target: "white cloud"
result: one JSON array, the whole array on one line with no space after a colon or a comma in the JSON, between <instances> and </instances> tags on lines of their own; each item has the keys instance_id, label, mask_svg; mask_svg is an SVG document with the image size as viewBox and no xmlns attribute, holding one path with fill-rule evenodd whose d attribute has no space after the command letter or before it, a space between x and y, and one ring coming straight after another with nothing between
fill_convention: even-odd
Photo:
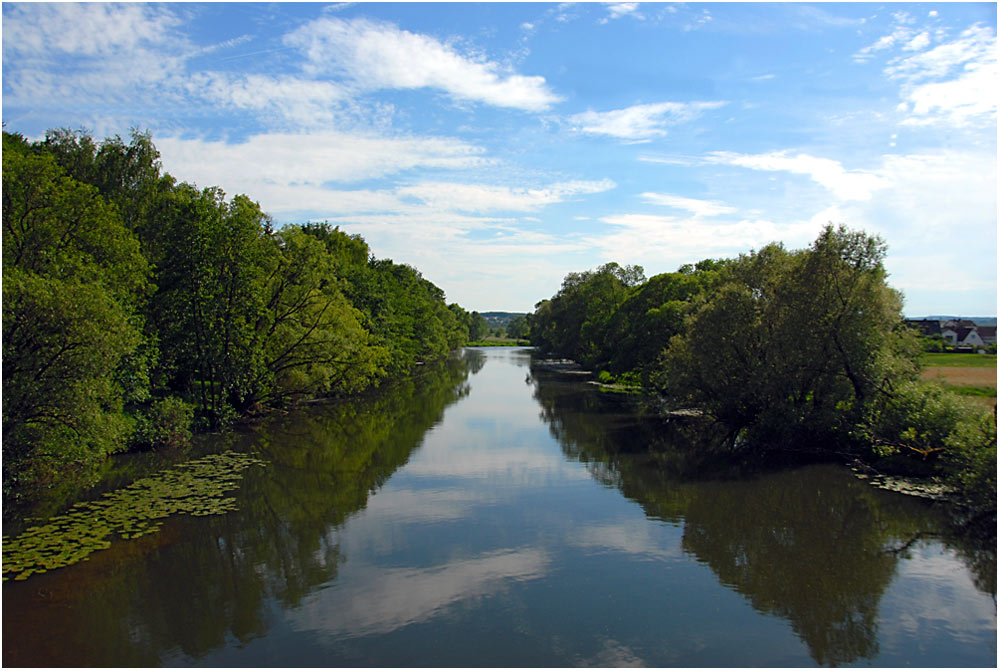
<instances>
[{"instance_id":1,"label":"white cloud","mask_svg":"<svg viewBox=\"0 0 1000 671\"><path fill-rule=\"evenodd\" d=\"M721 222L696 218L681 218L640 213L621 213L600 218L610 228L603 233L586 237L585 242L601 252L602 257L641 265L651 274L676 270L679 266L706 258L734 257L751 249L758 249L771 242L782 242L793 248L805 246L817 235L823 225L807 220L781 223L764 219L742 219L738 221Z\"/></svg>"},{"instance_id":2,"label":"white cloud","mask_svg":"<svg viewBox=\"0 0 1000 671\"><path fill-rule=\"evenodd\" d=\"M667 194L647 192L640 195L644 200L649 203L688 211L697 216L706 217L716 216L722 214L728 214L736 212L735 208L723 204L716 201L712 201L689 198Z\"/></svg>"},{"instance_id":3,"label":"white cloud","mask_svg":"<svg viewBox=\"0 0 1000 671\"><path fill-rule=\"evenodd\" d=\"M96 106L114 106L173 102L174 92L168 81L182 71L186 53L193 50L192 44L176 30L183 21L161 5L88 3L4 4L3 27L3 60L6 67L4 83L5 111L9 105L27 107L34 112L61 108L79 117L79 110Z\"/></svg>"},{"instance_id":4,"label":"white cloud","mask_svg":"<svg viewBox=\"0 0 1000 671\"><path fill-rule=\"evenodd\" d=\"M432 137L386 137L333 131L324 133L278 133L253 136L240 143L169 137L155 139L166 170L182 178L204 185L219 185L229 193L242 192L256 194L259 186L269 184L291 186L307 185L319 186L329 182L353 182L386 176L418 167L452 169L463 169L481 165L485 162L480 148L455 139Z\"/></svg>"},{"instance_id":5,"label":"white cloud","mask_svg":"<svg viewBox=\"0 0 1000 671\"><path fill-rule=\"evenodd\" d=\"M424 182L400 188L396 192L401 196L414 197L434 208L472 212L503 211L533 211L550 204L556 203L577 195L593 194L615 188L615 183L609 180L556 183L547 187L535 188L514 188L507 186L442 182Z\"/></svg>"},{"instance_id":6,"label":"white cloud","mask_svg":"<svg viewBox=\"0 0 1000 671\"><path fill-rule=\"evenodd\" d=\"M710 23L713 21L713 17L708 9L702 9L701 13L697 15L681 28L686 32L690 32Z\"/></svg>"},{"instance_id":7,"label":"white cloud","mask_svg":"<svg viewBox=\"0 0 1000 671\"><path fill-rule=\"evenodd\" d=\"M765 154L739 154L732 152L713 152L706 157L707 162L740 166L755 170L788 172L806 175L829 190L838 198L844 200L869 200L874 192L886 186L886 182L879 176L871 172L845 170L840 162L830 159L812 156L801 153L792 156L786 151L778 151Z\"/></svg>"},{"instance_id":8,"label":"white cloud","mask_svg":"<svg viewBox=\"0 0 1000 671\"><path fill-rule=\"evenodd\" d=\"M360 19L348 21L337 18L321 18L285 36L285 43L301 50L308 60L303 70L311 76L345 75L360 89L396 88L400 89L433 88L442 90L457 99L533 111L545 110L562 99L549 89L543 77L522 75L508 72L498 63L478 56L459 53L454 47L430 36L402 30L393 25Z\"/></svg>"},{"instance_id":9,"label":"white cloud","mask_svg":"<svg viewBox=\"0 0 1000 671\"><path fill-rule=\"evenodd\" d=\"M187 90L191 96L205 100L213 104L248 110L287 120L296 125L310 127L328 126L334 122L342 104L349 102L349 93L341 86L332 82L307 79L289 75L277 76L257 74L245 74L237 75L221 72L207 72L193 75L187 79Z\"/></svg>"},{"instance_id":10,"label":"white cloud","mask_svg":"<svg viewBox=\"0 0 1000 671\"><path fill-rule=\"evenodd\" d=\"M376 255L419 267L428 279L449 291L449 299L474 308L528 310L524 296L537 299L539 280L555 282L576 266L571 258L555 266L553 255L579 256L590 248L578 236L547 233L542 222L510 218L509 214L535 212L547 206L614 188L612 180L578 180L528 186L432 180L398 183L410 169L463 170L486 167L490 162L479 147L448 138L418 137L384 137L336 132L260 134L240 143L169 137L155 139L166 171L202 186L219 185L230 195L244 192L259 202L263 210L281 221L327 220L352 233L362 233ZM374 188L351 189L344 186L361 180L393 176L397 179ZM480 304L489 295L492 307Z\"/></svg>"},{"instance_id":11,"label":"white cloud","mask_svg":"<svg viewBox=\"0 0 1000 671\"><path fill-rule=\"evenodd\" d=\"M906 12L895 12L893 16L892 32L879 38L876 42L857 51L853 56L855 62L864 63L874 58L877 52L884 51L900 45L904 50L911 47L916 48L925 39L929 41L927 33L918 34L912 26L916 21Z\"/></svg>"},{"instance_id":12,"label":"white cloud","mask_svg":"<svg viewBox=\"0 0 1000 671\"><path fill-rule=\"evenodd\" d=\"M890 284L906 293L924 297L921 303L907 302L906 314L928 314L944 310L989 313L995 309L996 293L997 176L995 151L944 150L919 154L886 154L869 173L879 180L877 195L867 199L845 199L832 203L828 199L802 200L796 204L803 220L782 219L776 211L764 214L777 223L758 221L746 231L746 247L733 250L737 253L773 240L782 240L792 248L808 244L823 225L832 222L883 236L890 248L885 264L890 274ZM658 241L668 255L689 240L710 244L717 235L719 243L739 243L738 231L700 220L672 220L657 227L634 220L614 218L607 223L632 224L602 241L608 246L619 245L641 252L644 235Z\"/></svg>"},{"instance_id":13,"label":"white cloud","mask_svg":"<svg viewBox=\"0 0 1000 671\"><path fill-rule=\"evenodd\" d=\"M138 3L119 4L103 3L41 3L37 4L14 4L3 15L3 29L8 34L3 44L5 59L7 54L47 56L55 52L80 56L93 56L120 55L133 52L146 45L170 43L177 39L174 30L181 22L175 15L161 6Z\"/></svg>"},{"instance_id":14,"label":"white cloud","mask_svg":"<svg viewBox=\"0 0 1000 671\"><path fill-rule=\"evenodd\" d=\"M958 39L940 44L932 49L909 56L895 58L885 67L885 72L890 78L901 82L901 110L908 115L904 123L910 125L927 125L941 123L960 127L986 123L995 123L997 107L998 72L996 34L987 27L977 24L964 31Z\"/></svg>"},{"instance_id":15,"label":"white cloud","mask_svg":"<svg viewBox=\"0 0 1000 671\"><path fill-rule=\"evenodd\" d=\"M605 3L608 11L608 16L600 21L605 24L609 20L617 19L627 15L631 15L641 19L642 15L637 13L640 3L636 2L613 2L611 3Z\"/></svg>"},{"instance_id":16,"label":"white cloud","mask_svg":"<svg viewBox=\"0 0 1000 671\"><path fill-rule=\"evenodd\" d=\"M883 71L892 80L899 82L901 102L897 109L905 115L904 124L918 126L938 124L960 127L996 122L998 78L995 29L981 24L971 26L954 39L949 40L946 31L936 31L934 37L927 30L919 31L913 27L915 20L905 13L896 13L893 33L881 38L873 44L858 51L854 56L856 62L868 62L877 52L899 49L899 54L889 60ZM939 44L929 49L935 40Z\"/></svg>"},{"instance_id":17,"label":"white cloud","mask_svg":"<svg viewBox=\"0 0 1000 671\"><path fill-rule=\"evenodd\" d=\"M342 578L329 590L322 590L308 597L293 613L291 620L293 628L306 631L319 631L326 635L341 635L345 633L356 636L390 632L405 626L429 620L449 608L465 600L491 595L507 589L511 583L544 577L548 570L551 558L543 551L534 549L508 549L428 567L384 568L362 564L341 566Z\"/></svg>"},{"instance_id":18,"label":"white cloud","mask_svg":"<svg viewBox=\"0 0 1000 671\"><path fill-rule=\"evenodd\" d=\"M695 119L705 111L718 108L727 103L721 102L663 102L637 105L626 108L604 112L598 112L591 110L571 116L569 120L578 132L597 135L607 135L629 141L647 141L654 137L665 135L667 126L685 122Z\"/></svg>"},{"instance_id":19,"label":"white cloud","mask_svg":"<svg viewBox=\"0 0 1000 671\"><path fill-rule=\"evenodd\" d=\"M927 47L930 43L930 38L928 33L925 31L914 37L902 47L904 51L918 51Z\"/></svg>"},{"instance_id":20,"label":"white cloud","mask_svg":"<svg viewBox=\"0 0 1000 671\"><path fill-rule=\"evenodd\" d=\"M986 26L976 25L962 32L959 38L953 41L943 43L928 51L910 56L896 58L889 62L885 70L890 77L912 81L940 78L955 74L972 65L992 62L996 62L996 34Z\"/></svg>"},{"instance_id":21,"label":"white cloud","mask_svg":"<svg viewBox=\"0 0 1000 671\"><path fill-rule=\"evenodd\" d=\"M909 114L903 123L907 125L921 126L939 123L960 127L995 122L997 108L997 91L1000 84L996 62L972 66L955 80L929 83L907 89L904 94L905 102L901 109Z\"/></svg>"},{"instance_id":22,"label":"white cloud","mask_svg":"<svg viewBox=\"0 0 1000 671\"><path fill-rule=\"evenodd\" d=\"M605 250L618 250L624 258L651 258L666 252L680 264L698 260L710 256L732 256L774 241L795 241L803 239L803 229L808 228L810 233L815 227L810 222L781 224L763 219L745 219L734 222L709 222L695 218L682 218L632 213L604 216L600 220L619 229L608 235L593 237L589 241Z\"/></svg>"}]
</instances>

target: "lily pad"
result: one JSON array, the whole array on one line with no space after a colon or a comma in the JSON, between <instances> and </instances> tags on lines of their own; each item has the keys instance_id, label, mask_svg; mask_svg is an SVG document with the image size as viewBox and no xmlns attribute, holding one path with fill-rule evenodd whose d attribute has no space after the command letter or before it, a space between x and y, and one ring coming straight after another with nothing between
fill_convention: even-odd
<instances>
[{"instance_id":1,"label":"lily pad","mask_svg":"<svg viewBox=\"0 0 1000 671\"><path fill-rule=\"evenodd\" d=\"M33 575L88 559L92 552L108 548L115 537L127 541L159 531L163 519L178 514L200 516L224 514L237 509L236 499L224 495L238 486L243 471L253 465L266 465L264 461L239 453L228 451L186 462L134 482L129 486L104 494L102 499L75 504L67 513L42 521L13 538L4 537L2 541L2 580L24 580Z\"/></svg>"}]
</instances>

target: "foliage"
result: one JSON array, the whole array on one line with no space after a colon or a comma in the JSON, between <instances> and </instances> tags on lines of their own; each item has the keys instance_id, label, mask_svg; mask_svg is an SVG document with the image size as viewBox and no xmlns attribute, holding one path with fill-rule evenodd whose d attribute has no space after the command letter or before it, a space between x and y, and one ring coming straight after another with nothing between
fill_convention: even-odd
<instances>
[{"instance_id":1,"label":"foliage","mask_svg":"<svg viewBox=\"0 0 1000 671\"><path fill-rule=\"evenodd\" d=\"M131 441L133 445L155 447L177 448L187 445L192 436L191 429L194 417L194 405L174 396L170 396L152 402L147 410L140 410L137 414Z\"/></svg>"},{"instance_id":2,"label":"foliage","mask_svg":"<svg viewBox=\"0 0 1000 671\"><path fill-rule=\"evenodd\" d=\"M683 335L675 337L663 360L662 388L671 396L697 404L729 428L732 443L741 438L752 444L807 444L836 449L852 447L851 426L877 396L891 392L894 385L916 376L914 336L901 325L900 296L885 284L884 243L862 233L827 227L810 249L792 253L775 244L738 258L729 268L722 286L704 299Z\"/></svg>"},{"instance_id":3,"label":"foliage","mask_svg":"<svg viewBox=\"0 0 1000 671\"><path fill-rule=\"evenodd\" d=\"M474 311L469 315L468 324L468 341L473 342L482 340L489 332L489 327L485 318L478 311Z\"/></svg>"},{"instance_id":4,"label":"foliage","mask_svg":"<svg viewBox=\"0 0 1000 671\"><path fill-rule=\"evenodd\" d=\"M506 327L506 337L515 340L525 339L529 337L529 329L527 320L524 315L515 315L508 323Z\"/></svg>"},{"instance_id":5,"label":"foliage","mask_svg":"<svg viewBox=\"0 0 1000 671\"><path fill-rule=\"evenodd\" d=\"M365 388L384 373L382 367L389 356L386 348L372 345L368 334L361 325L362 315L345 299L335 275L336 259L322 242L292 225L272 236L278 252L271 260L272 265L266 281L264 308L256 321L255 335L264 351L264 379L258 380L254 400L271 403L298 398L306 398L333 392L352 392Z\"/></svg>"},{"instance_id":6,"label":"foliage","mask_svg":"<svg viewBox=\"0 0 1000 671\"><path fill-rule=\"evenodd\" d=\"M484 323L456 304L446 305L444 293L411 267L373 258L364 240L322 223L288 226L277 232L258 204L243 194L228 198L218 187L199 188L161 172L159 156L149 134L133 130L128 142L116 136L97 143L83 131L51 130L42 142L32 143L17 135L3 133L3 473L5 498L25 492L29 486L55 483L74 473L87 477L108 454L132 446L184 443L193 407L196 427L220 427L248 413L317 396L354 393L390 377L405 375L417 364L442 357L467 342L470 328Z\"/></svg>"},{"instance_id":7,"label":"foliage","mask_svg":"<svg viewBox=\"0 0 1000 671\"><path fill-rule=\"evenodd\" d=\"M626 375L638 376L647 388L661 393L672 407L696 407L725 431L728 448L750 452L777 449L877 456L894 451L922 461L930 458L933 468L977 505L995 508L995 418L968 408L956 395L917 382L921 346L916 334L903 324L901 295L886 284L885 244L878 236L828 225L808 249L790 251L776 243L729 260L706 260L631 286L621 278L615 263L587 273L571 273L556 296L539 303L529 319L532 341L546 353L570 358L601 371L601 380L608 382ZM987 355L922 354L925 361L995 367L995 357Z\"/></svg>"},{"instance_id":8,"label":"foliage","mask_svg":"<svg viewBox=\"0 0 1000 671\"><path fill-rule=\"evenodd\" d=\"M573 359L587 366L593 366L601 361L608 342L606 335L608 325L615 312L627 297L629 288L644 281L643 269L638 266L622 266L612 262L593 271L567 274L558 293L551 299L538 303L530 326L530 340L543 351L549 353Z\"/></svg>"},{"instance_id":9,"label":"foliage","mask_svg":"<svg viewBox=\"0 0 1000 671\"><path fill-rule=\"evenodd\" d=\"M916 455L932 464L948 484L958 490L965 499L978 508L996 508L996 418L993 412L968 403L958 395L936 384L910 382L897 389L893 395L884 397L869 410L869 416L864 426L865 434L882 455L900 453Z\"/></svg>"},{"instance_id":10,"label":"foliage","mask_svg":"<svg viewBox=\"0 0 1000 671\"><path fill-rule=\"evenodd\" d=\"M116 370L135 353L141 341L140 323L134 311L146 291L148 268L135 239L93 188L67 177L50 156L29 154L23 143L5 134L3 160L3 476L5 497L26 482L50 482L71 475L88 477L96 463L121 447L129 429L122 413L123 393Z\"/></svg>"}]
</instances>

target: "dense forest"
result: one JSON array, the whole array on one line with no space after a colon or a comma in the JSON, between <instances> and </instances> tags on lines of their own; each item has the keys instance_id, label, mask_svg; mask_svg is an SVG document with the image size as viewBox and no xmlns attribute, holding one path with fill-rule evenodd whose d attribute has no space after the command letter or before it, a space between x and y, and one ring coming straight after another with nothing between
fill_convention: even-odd
<instances>
[{"instance_id":1,"label":"dense forest","mask_svg":"<svg viewBox=\"0 0 1000 671\"><path fill-rule=\"evenodd\" d=\"M775 243L731 259L710 259L647 279L641 267L609 263L592 271L569 274L553 298L539 302L529 318L531 342L549 355L573 359L600 373L600 380L641 387L659 395L670 408L698 410L723 431L722 448L733 452L795 450L853 458L944 480L976 508L996 511L996 412L972 405L936 384L919 381L918 336L903 323L901 295L886 283L885 242L863 232L828 225L808 249L790 251Z\"/></svg>"},{"instance_id":2,"label":"dense forest","mask_svg":"<svg viewBox=\"0 0 1000 671\"><path fill-rule=\"evenodd\" d=\"M410 266L375 258L363 239L326 224L312 223L275 228L258 204L243 194L228 199L218 187L199 188L163 172L149 134L134 131L127 142L116 136L97 142L86 133L57 129L38 142L3 132L3 495L7 499L69 480L86 481L109 453L183 443L193 431L221 428L239 417L313 397L350 394L406 374L417 364L445 356L486 326L482 316L446 302L444 293Z\"/></svg>"}]
</instances>

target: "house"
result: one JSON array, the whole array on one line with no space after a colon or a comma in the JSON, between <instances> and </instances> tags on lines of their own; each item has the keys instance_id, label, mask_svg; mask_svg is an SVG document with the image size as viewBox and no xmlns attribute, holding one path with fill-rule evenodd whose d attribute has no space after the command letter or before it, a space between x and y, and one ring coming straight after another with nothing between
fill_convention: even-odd
<instances>
[{"instance_id":1,"label":"house","mask_svg":"<svg viewBox=\"0 0 1000 671\"><path fill-rule=\"evenodd\" d=\"M981 338L975 326L970 327L958 327L956 330L956 344L963 345L970 345L974 347L980 347L985 344Z\"/></svg>"},{"instance_id":2,"label":"house","mask_svg":"<svg viewBox=\"0 0 1000 671\"><path fill-rule=\"evenodd\" d=\"M925 319L907 319L905 321L907 325L919 331L921 336L929 336L942 335L941 323L939 320Z\"/></svg>"},{"instance_id":3,"label":"house","mask_svg":"<svg viewBox=\"0 0 1000 671\"><path fill-rule=\"evenodd\" d=\"M976 347L983 347L988 344L996 344L996 326L965 327L961 327L944 328L941 333L943 338L953 345L966 345Z\"/></svg>"},{"instance_id":4,"label":"house","mask_svg":"<svg viewBox=\"0 0 1000 671\"><path fill-rule=\"evenodd\" d=\"M996 326L977 326L973 321L965 319L953 319L945 321L941 321L930 319L907 319L906 324L917 330L921 336L930 337L939 336L952 346L966 346L978 348L996 344Z\"/></svg>"},{"instance_id":5,"label":"house","mask_svg":"<svg viewBox=\"0 0 1000 671\"><path fill-rule=\"evenodd\" d=\"M985 344L996 344L996 337L997 327L995 326L978 326L976 329L979 336Z\"/></svg>"}]
</instances>

